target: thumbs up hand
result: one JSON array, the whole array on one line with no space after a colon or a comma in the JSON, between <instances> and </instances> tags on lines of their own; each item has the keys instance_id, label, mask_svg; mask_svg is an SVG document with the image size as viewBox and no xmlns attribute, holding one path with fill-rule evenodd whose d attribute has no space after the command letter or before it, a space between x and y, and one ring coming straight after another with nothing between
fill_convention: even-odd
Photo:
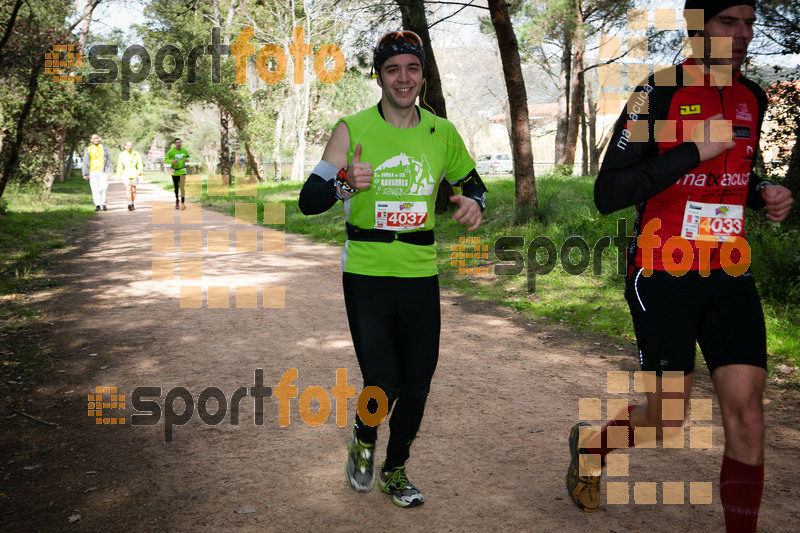
<instances>
[{"instance_id":1,"label":"thumbs up hand","mask_svg":"<svg viewBox=\"0 0 800 533\"><path fill-rule=\"evenodd\" d=\"M371 163L360 161L362 150L361 144L357 144L351 162L347 169L347 182L350 187L356 190L366 189L370 187L373 175Z\"/></svg>"}]
</instances>

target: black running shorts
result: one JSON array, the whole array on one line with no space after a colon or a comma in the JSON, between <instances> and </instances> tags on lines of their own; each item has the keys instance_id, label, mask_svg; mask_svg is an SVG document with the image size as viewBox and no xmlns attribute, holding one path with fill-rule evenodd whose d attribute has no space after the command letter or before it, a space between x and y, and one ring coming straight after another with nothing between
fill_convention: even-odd
<instances>
[{"instance_id":1,"label":"black running shorts","mask_svg":"<svg viewBox=\"0 0 800 533\"><path fill-rule=\"evenodd\" d=\"M711 270L709 277L703 277L696 271L690 271L682 276L676 276L664 271L655 271L647 278L639 267L627 278L625 295L631 312L640 355L641 370L656 371L660 376L663 371L692 372L695 362L695 342L699 344L710 372L721 366L732 364L745 364L766 368L766 332L762 308L753 277L749 271L740 276L731 276L721 269Z\"/></svg>"}]
</instances>

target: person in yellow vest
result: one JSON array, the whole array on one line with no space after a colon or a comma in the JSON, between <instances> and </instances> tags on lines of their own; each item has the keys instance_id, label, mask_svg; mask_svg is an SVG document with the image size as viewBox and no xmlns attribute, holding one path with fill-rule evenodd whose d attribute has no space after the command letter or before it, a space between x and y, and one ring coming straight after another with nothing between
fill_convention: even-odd
<instances>
[{"instance_id":1,"label":"person in yellow vest","mask_svg":"<svg viewBox=\"0 0 800 533\"><path fill-rule=\"evenodd\" d=\"M124 144L124 151L119 155L116 175L125 185L129 211L135 210L134 204L136 193L136 188L138 184L138 179L142 173L142 163L139 153L133 150L132 142L129 141Z\"/></svg>"},{"instance_id":2,"label":"person in yellow vest","mask_svg":"<svg viewBox=\"0 0 800 533\"><path fill-rule=\"evenodd\" d=\"M91 143L84 151L82 168L83 178L89 181L96 212L102 210L107 212L106 201L106 197L108 186L108 182L113 170L113 166L110 153L107 147L100 144L100 138L98 134L91 135Z\"/></svg>"}]
</instances>

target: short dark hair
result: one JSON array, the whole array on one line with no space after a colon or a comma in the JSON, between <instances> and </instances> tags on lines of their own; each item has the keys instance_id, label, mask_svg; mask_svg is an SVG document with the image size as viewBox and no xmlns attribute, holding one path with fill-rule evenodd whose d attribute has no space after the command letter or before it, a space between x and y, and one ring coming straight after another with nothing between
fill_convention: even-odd
<instances>
[{"instance_id":1,"label":"short dark hair","mask_svg":"<svg viewBox=\"0 0 800 533\"><path fill-rule=\"evenodd\" d=\"M173 142L177 142L182 140L179 138L175 138Z\"/></svg>"}]
</instances>

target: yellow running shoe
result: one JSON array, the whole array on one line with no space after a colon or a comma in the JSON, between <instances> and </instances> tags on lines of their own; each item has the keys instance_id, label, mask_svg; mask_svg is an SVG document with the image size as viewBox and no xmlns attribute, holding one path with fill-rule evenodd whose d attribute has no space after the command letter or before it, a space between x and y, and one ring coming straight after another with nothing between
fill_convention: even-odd
<instances>
[{"instance_id":1,"label":"yellow running shoe","mask_svg":"<svg viewBox=\"0 0 800 533\"><path fill-rule=\"evenodd\" d=\"M569 495L575 505L586 513L592 513L597 511L600 503L600 477L605 461L600 462L598 454L588 454L579 447L584 439L581 439L581 427L591 427L587 422L581 422L572 427L569 437L569 445L571 456L571 460L566 477L566 484ZM581 475L581 472L590 472L597 475Z\"/></svg>"}]
</instances>

